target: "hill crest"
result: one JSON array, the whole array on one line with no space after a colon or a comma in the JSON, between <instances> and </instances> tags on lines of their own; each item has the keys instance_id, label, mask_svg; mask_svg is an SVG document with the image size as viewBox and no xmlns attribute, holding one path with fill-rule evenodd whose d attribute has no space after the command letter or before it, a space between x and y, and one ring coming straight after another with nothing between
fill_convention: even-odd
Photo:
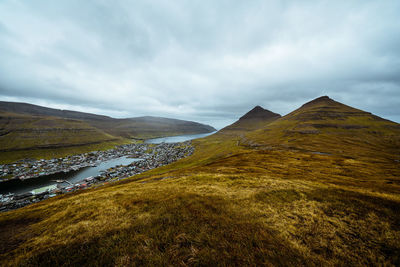
<instances>
[{"instance_id":1,"label":"hill crest","mask_svg":"<svg viewBox=\"0 0 400 267\"><path fill-rule=\"evenodd\" d=\"M400 125L396 123L377 116L365 111L348 106L332 99L327 96L323 96L310 101L300 107L292 112L271 123L248 134L249 139L261 145L290 147L299 150L317 151L350 156L362 156L376 149L383 151L391 151L394 147L398 147L400 142L399 135Z\"/></svg>"},{"instance_id":2,"label":"hill crest","mask_svg":"<svg viewBox=\"0 0 400 267\"><path fill-rule=\"evenodd\" d=\"M316 105L325 104L330 105L328 104L339 103L337 102L329 97L330 96L320 96L322 97L318 97L302 105L302 107Z\"/></svg>"},{"instance_id":3,"label":"hill crest","mask_svg":"<svg viewBox=\"0 0 400 267\"><path fill-rule=\"evenodd\" d=\"M237 121L230 125L222 129L221 132L234 131L250 131L258 129L263 127L275 120L281 118L281 115L270 111L261 107L257 105L252 109L241 117Z\"/></svg>"},{"instance_id":4,"label":"hill crest","mask_svg":"<svg viewBox=\"0 0 400 267\"><path fill-rule=\"evenodd\" d=\"M51 116L70 119L89 120L105 120L112 119L111 117L103 115L99 115L91 113L82 112L69 110L56 109L28 103L16 102L12 102L0 101L0 110L14 113L19 114L23 114L37 116Z\"/></svg>"},{"instance_id":5,"label":"hill crest","mask_svg":"<svg viewBox=\"0 0 400 267\"><path fill-rule=\"evenodd\" d=\"M107 116L75 111L56 109L25 103L10 102L0 101L0 111L2 111L33 116L52 117L56 117L64 119L71 119L83 121L91 126L99 129L114 136L128 138L139 138L144 139L165 136L189 134L206 133L216 131L215 127L191 121L181 120L168 118L147 116L141 117L122 118L118 119Z\"/></svg>"},{"instance_id":6,"label":"hill crest","mask_svg":"<svg viewBox=\"0 0 400 267\"><path fill-rule=\"evenodd\" d=\"M281 115L270 111L261 107L261 106L258 105L241 117L240 118L239 120L254 119L270 119L275 117L277 118L281 117Z\"/></svg>"}]
</instances>

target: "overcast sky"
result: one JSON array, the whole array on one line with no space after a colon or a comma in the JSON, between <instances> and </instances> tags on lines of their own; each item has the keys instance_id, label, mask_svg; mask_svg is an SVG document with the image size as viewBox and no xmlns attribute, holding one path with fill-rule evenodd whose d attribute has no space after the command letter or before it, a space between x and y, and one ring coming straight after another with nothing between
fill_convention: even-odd
<instances>
[{"instance_id":1,"label":"overcast sky","mask_svg":"<svg viewBox=\"0 0 400 267\"><path fill-rule=\"evenodd\" d=\"M0 0L0 100L26 102L58 108L98 113L118 117L130 117L151 115L193 120L210 124L218 128L232 122L256 105L284 115L310 100L322 95L328 95L338 101L400 123L400 0L356 1L283 1L153 0L134 1L78 0Z\"/></svg>"}]
</instances>

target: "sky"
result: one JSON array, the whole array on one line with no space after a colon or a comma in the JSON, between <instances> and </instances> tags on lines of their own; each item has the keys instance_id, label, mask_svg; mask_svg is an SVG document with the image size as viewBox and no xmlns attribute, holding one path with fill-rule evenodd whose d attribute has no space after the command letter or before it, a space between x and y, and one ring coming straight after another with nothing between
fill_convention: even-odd
<instances>
[{"instance_id":1,"label":"sky","mask_svg":"<svg viewBox=\"0 0 400 267\"><path fill-rule=\"evenodd\" d=\"M293 1L175 0L112 1L100 0L0 0L0 100L32 103L49 107L96 113L120 118L150 115L198 121L219 128L231 123L257 105L284 115L316 97L327 95L338 101L400 123L400 0Z\"/></svg>"}]
</instances>

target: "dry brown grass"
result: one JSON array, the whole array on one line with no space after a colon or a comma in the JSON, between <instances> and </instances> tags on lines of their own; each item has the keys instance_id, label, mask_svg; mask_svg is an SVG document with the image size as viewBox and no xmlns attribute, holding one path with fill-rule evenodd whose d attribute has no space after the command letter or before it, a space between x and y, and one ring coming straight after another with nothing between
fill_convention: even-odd
<instances>
[{"instance_id":1,"label":"dry brown grass","mask_svg":"<svg viewBox=\"0 0 400 267\"><path fill-rule=\"evenodd\" d=\"M302 147L271 146L258 132L247 136L248 142L238 143L242 138L238 133L221 133L195 142L196 152L190 157L117 183L58 197L14 211L1 214L0 219L2 241L10 238L10 230L15 232L9 246L2 250L1 265L12 266L18 265L27 266L50 265L71 266L81 265L102 266L156 265L191 266L219 265L224 266L240 265L245 266L291 266L296 265L319 266L400 266L400 163L393 160L400 148L395 146L380 152L360 155L357 146L341 147L352 154L319 155ZM321 140L325 138L328 151L334 142L329 138L320 136ZM320 142L312 150L322 149ZM368 144L360 147L362 151L368 148ZM362 142L354 136L354 143Z\"/></svg>"}]
</instances>

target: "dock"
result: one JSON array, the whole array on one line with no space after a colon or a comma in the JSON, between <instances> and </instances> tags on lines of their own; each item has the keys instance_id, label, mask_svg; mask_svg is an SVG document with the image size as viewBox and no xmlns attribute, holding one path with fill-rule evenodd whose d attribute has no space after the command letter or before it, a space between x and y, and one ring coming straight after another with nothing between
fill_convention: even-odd
<instances>
[{"instance_id":1,"label":"dock","mask_svg":"<svg viewBox=\"0 0 400 267\"><path fill-rule=\"evenodd\" d=\"M60 183L68 183L70 185L74 185L72 183L66 180L52 180L53 182Z\"/></svg>"}]
</instances>

